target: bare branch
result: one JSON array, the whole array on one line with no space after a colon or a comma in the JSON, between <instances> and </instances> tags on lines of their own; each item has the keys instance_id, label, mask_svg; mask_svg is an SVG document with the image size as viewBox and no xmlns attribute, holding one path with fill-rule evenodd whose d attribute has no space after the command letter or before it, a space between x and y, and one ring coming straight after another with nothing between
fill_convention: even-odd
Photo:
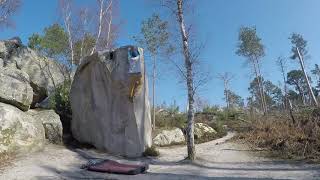
<instances>
[{"instance_id":1,"label":"bare branch","mask_svg":"<svg viewBox=\"0 0 320 180\"><path fill-rule=\"evenodd\" d=\"M18 9L21 5L21 1L19 0L0 0L0 27L11 26L13 25L10 19L12 16Z\"/></svg>"}]
</instances>

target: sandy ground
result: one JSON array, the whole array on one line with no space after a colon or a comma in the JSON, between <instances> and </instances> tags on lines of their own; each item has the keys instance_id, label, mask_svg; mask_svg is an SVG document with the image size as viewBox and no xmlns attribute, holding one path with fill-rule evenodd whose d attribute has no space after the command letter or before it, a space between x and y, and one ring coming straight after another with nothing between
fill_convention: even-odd
<instances>
[{"instance_id":1,"label":"sandy ground","mask_svg":"<svg viewBox=\"0 0 320 180\"><path fill-rule=\"evenodd\" d=\"M150 179L154 180L161 179L179 179L183 180L190 179L201 179L242 180L247 179L251 180L272 179L297 179L301 180L316 179L320 179L320 165L315 165L298 162L277 161L261 157L259 153L251 151L243 145L232 142L224 142L231 138L234 134L229 132L226 137L213 141L198 145L196 147L198 159L194 164L183 160L186 155L186 147L180 147L160 148L161 157L157 158L149 158L125 160L119 157L113 156L93 150L79 149L68 149L62 146L48 145L44 151L32 154L26 157L20 157L11 165L6 167L0 174L0 180L10 180L17 179L26 180L33 179L37 180L84 179L131 179L138 180ZM150 164L150 168L147 173L133 176L91 172L80 169L81 165L85 164L89 158L107 158L120 161L120 162L135 163L145 162Z\"/></svg>"}]
</instances>

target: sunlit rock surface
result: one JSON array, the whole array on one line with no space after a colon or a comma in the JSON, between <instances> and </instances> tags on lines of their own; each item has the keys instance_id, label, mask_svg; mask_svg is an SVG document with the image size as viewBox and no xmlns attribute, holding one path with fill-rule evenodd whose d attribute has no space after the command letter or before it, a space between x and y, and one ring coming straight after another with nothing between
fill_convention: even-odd
<instances>
[{"instance_id":1,"label":"sunlit rock surface","mask_svg":"<svg viewBox=\"0 0 320 180\"><path fill-rule=\"evenodd\" d=\"M128 58L130 50L136 48L132 46L125 46L112 51L98 52L84 59L80 66L79 66L75 75L70 94L72 111L72 134L78 141L91 144L100 149L106 150L111 153L131 157L141 156L145 149L151 145L151 126L150 109L148 97L148 89L147 78L144 65L143 50L139 48L139 56L134 55L134 57L139 58L138 68L132 68ZM134 95L132 99L130 97L132 78L135 75L130 72L135 71L141 71L140 84L134 90Z\"/></svg>"}]
</instances>

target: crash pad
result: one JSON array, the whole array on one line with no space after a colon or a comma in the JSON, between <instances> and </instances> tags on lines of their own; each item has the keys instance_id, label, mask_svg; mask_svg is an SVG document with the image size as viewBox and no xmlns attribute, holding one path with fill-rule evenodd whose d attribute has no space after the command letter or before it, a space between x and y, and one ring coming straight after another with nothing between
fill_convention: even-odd
<instances>
[{"instance_id":1,"label":"crash pad","mask_svg":"<svg viewBox=\"0 0 320 180\"><path fill-rule=\"evenodd\" d=\"M107 160L97 161L94 163L89 163L86 167L86 169L90 171L101 172L112 173L119 174L134 175L142 173L144 173L148 170L148 166L147 164L139 165L128 164L120 163L116 161L105 159Z\"/></svg>"}]
</instances>

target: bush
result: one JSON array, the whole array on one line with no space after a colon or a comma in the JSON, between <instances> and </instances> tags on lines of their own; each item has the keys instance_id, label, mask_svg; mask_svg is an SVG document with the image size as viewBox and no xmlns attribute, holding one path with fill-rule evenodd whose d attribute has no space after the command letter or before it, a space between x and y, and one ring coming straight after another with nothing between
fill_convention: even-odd
<instances>
[{"instance_id":1,"label":"bush","mask_svg":"<svg viewBox=\"0 0 320 180\"><path fill-rule=\"evenodd\" d=\"M250 144L256 147L263 148L269 150L277 155L285 158L304 159L320 160L320 124L319 120L320 116L320 109L306 110L304 109L300 111L295 113L295 117L298 123L293 124L290 118L285 114L273 114L265 117L261 117L254 120L250 123L251 129L250 131L241 133L239 134L239 138L244 140Z\"/></svg>"},{"instance_id":2,"label":"bush","mask_svg":"<svg viewBox=\"0 0 320 180\"><path fill-rule=\"evenodd\" d=\"M209 126L213 128L217 132L216 137L220 137L219 138L224 136L227 135L227 129L223 127L224 125L224 123L220 121L216 122L213 122L208 124Z\"/></svg>"},{"instance_id":3,"label":"bush","mask_svg":"<svg viewBox=\"0 0 320 180\"><path fill-rule=\"evenodd\" d=\"M143 154L143 156L149 156L156 157L160 155L159 151L157 150L155 146L151 145L153 146L147 148Z\"/></svg>"},{"instance_id":4,"label":"bush","mask_svg":"<svg viewBox=\"0 0 320 180\"><path fill-rule=\"evenodd\" d=\"M59 114L67 114L71 115L71 107L69 97L71 85L71 82L69 81L64 81L64 83L57 87L54 92L52 96L51 95L49 100L50 104L50 108L51 107L56 110Z\"/></svg>"},{"instance_id":5,"label":"bush","mask_svg":"<svg viewBox=\"0 0 320 180\"><path fill-rule=\"evenodd\" d=\"M57 87L54 92L49 98L49 103L51 108L55 110L59 115L63 125L63 131L69 133L70 131L70 122L72 117L72 113L70 101L69 97L71 86L71 81L64 81L64 83Z\"/></svg>"},{"instance_id":6,"label":"bush","mask_svg":"<svg viewBox=\"0 0 320 180\"><path fill-rule=\"evenodd\" d=\"M179 114L163 114L159 113L161 114L156 114L156 127L160 129L170 129L176 127L182 129L183 129L186 127L186 123L187 119L186 114L183 113Z\"/></svg>"}]
</instances>

